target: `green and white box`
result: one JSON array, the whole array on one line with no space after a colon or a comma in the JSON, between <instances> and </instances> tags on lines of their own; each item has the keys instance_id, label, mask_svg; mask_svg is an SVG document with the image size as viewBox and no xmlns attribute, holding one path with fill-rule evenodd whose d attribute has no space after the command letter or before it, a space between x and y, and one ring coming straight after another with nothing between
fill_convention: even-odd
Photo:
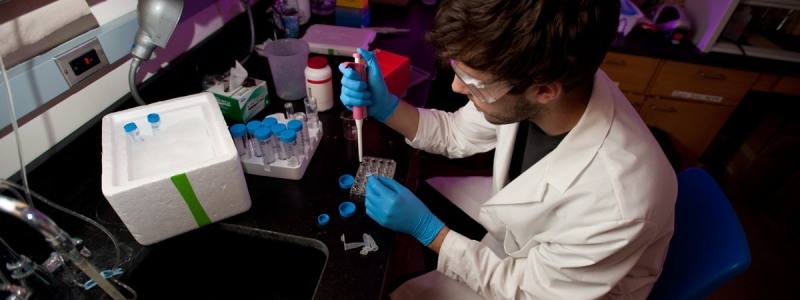
<instances>
[{"instance_id":1,"label":"green and white box","mask_svg":"<svg viewBox=\"0 0 800 300\"><path fill-rule=\"evenodd\" d=\"M229 119L244 122L246 122L266 107L269 103L268 89L265 81L253 78L247 78L240 87L233 89L229 89L228 77L223 80L218 81L215 85L208 88L207 91L213 93L216 98L223 115Z\"/></svg>"}]
</instances>

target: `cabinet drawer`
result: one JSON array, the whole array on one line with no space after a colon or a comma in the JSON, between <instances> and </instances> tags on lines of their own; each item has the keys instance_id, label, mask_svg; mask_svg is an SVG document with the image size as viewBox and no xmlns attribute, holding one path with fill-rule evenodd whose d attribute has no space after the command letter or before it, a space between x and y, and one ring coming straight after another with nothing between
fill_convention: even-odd
<instances>
[{"instance_id":1,"label":"cabinet drawer","mask_svg":"<svg viewBox=\"0 0 800 300\"><path fill-rule=\"evenodd\" d=\"M800 78L798 77L783 76L776 84L773 90L775 92L787 94L792 95L800 95Z\"/></svg>"},{"instance_id":2,"label":"cabinet drawer","mask_svg":"<svg viewBox=\"0 0 800 300\"><path fill-rule=\"evenodd\" d=\"M643 104L645 100L646 96L644 95L631 92L623 92L626 97L632 105L636 110L637 111L639 111Z\"/></svg>"},{"instance_id":3,"label":"cabinet drawer","mask_svg":"<svg viewBox=\"0 0 800 300\"><path fill-rule=\"evenodd\" d=\"M659 60L647 57L609 52L600 67L614 82L618 83L621 90L643 93L656 70Z\"/></svg>"},{"instance_id":4,"label":"cabinet drawer","mask_svg":"<svg viewBox=\"0 0 800 300\"><path fill-rule=\"evenodd\" d=\"M698 157L702 154L724 124L733 110L733 107L692 101L675 100L653 97L648 97L643 104L639 112L646 124L658 127L670 133L679 144L678 148L687 149L694 157Z\"/></svg>"},{"instance_id":5,"label":"cabinet drawer","mask_svg":"<svg viewBox=\"0 0 800 300\"><path fill-rule=\"evenodd\" d=\"M735 106L751 88L758 77L758 73L715 67L671 61L667 61L655 77L651 86L650 93L654 95L712 102Z\"/></svg>"}]
</instances>

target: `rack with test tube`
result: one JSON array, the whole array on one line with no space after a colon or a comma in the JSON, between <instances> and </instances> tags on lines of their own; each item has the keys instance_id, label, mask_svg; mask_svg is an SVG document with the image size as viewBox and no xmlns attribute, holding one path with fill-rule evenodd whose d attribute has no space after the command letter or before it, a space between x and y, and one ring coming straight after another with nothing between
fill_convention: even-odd
<instances>
[{"instance_id":1,"label":"rack with test tube","mask_svg":"<svg viewBox=\"0 0 800 300\"><path fill-rule=\"evenodd\" d=\"M302 177L309 164L322 137L322 127L318 123L309 124L320 120L307 120L304 113L296 113L287 119L285 113L275 113L264 118L264 120L248 122L252 129L253 134L241 134L241 126L247 126L242 124L233 124L230 129L236 145L241 145L240 154L240 160L246 173L255 175L297 180ZM288 142L296 150L289 154L283 145ZM286 138L281 139L283 130L292 130L291 134L285 134ZM259 121L262 126L256 126ZM261 128L269 128L272 130L265 130ZM294 139L288 137L294 135Z\"/></svg>"}]
</instances>

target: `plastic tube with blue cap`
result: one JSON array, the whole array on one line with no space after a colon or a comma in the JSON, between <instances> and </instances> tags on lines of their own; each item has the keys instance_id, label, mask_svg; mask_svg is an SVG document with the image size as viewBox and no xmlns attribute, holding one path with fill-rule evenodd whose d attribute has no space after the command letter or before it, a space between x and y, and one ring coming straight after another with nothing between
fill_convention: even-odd
<instances>
[{"instance_id":1,"label":"plastic tube with blue cap","mask_svg":"<svg viewBox=\"0 0 800 300\"><path fill-rule=\"evenodd\" d=\"M144 140L143 139L137 126L134 122L130 122L130 123L125 124L123 128L132 141L136 142L140 142Z\"/></svg>"},{"instance_id":2,"label":"plastic tube with blue cap","mask_svg":"<svg viewBox=\"0 0 800 300\"><path fill-rule=\"evenodd\" d=\"M246 141L246 127L243 123L238 123L233 125L229 128L234 144L237 150L239 156L249 154L245 145Z\"/></svg>"},{"instance_id":3,"label":"plastic tube with blue cap","mask_svg":"<svg viewBox=\"0 0 800 300\"><path fill-rule=\"evenodd\" d=\"M249 143L246 145L251 148L252 148L252 152L254 156L262 158L263 154L256 139L254 134L257 129L262 127L262 122L253 120L247 123L248 141Z\"/></svg>"},{"instance_id":4,"label":"plastic tube with blue cap","mask_svg":"<svg viewBox=\"0 0 800 300\"><path fill-rule=\"evenodd\" d=\"M275 162L277 155L274 150L271 137L272 133L270 129L265 127L262 127L255 130L254 134L263 155L263 163L265 171L270 171L270 164Z\"/></svg>"}]
</instances>

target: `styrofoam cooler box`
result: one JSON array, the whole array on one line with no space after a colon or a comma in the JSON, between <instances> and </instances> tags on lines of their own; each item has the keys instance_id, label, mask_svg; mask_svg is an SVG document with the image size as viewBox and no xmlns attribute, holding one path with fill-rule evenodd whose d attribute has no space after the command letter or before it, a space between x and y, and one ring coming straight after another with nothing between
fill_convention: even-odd
<instances>
[{"instance_id":1,"label":"styrofoam cooler box","mask_svg":"<svg viewBox=\"0 0 800 300\"><path fill-rule=\"evenodd\" d=\"M216 100L213 94L206 92L154 103L108 114L102 120L102 192L139 244L148 245L178 235L246 211L250 208L251 201L239 157ZM139 129L142 140L134 141L122 127L133 121ZM159 129L152 129L146 116L154 112L160 116Z\"/></svg>"}]
</instances>

